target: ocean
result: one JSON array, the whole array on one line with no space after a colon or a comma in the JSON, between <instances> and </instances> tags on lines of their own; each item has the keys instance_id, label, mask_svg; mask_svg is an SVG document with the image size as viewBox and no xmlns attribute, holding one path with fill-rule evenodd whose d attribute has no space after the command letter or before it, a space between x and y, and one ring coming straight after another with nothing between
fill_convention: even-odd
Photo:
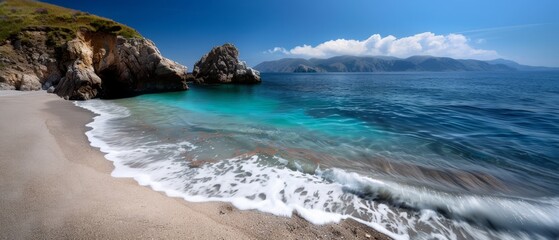
<instances>
[{"instance_id":1,"label":"ocean","mask_svg":"<svg viewBox=\"0 0 559 240\"><path fill-rule=\"evenodd\" d=\"M191 85L189 91L146 95L126 99L82 101L75 104L97 114L86 134L92 146L98 147L115 166L112 176L133 178L139 183L172 196L195 202L218 201L230 202L239 209L252 209L287 217L296 214L317 225L352 218L396 239L559 239L559 72L454 72L450 73L339 73L317 74L262 74L263 83L258 85Z\"/></svg>"}]
</instances>

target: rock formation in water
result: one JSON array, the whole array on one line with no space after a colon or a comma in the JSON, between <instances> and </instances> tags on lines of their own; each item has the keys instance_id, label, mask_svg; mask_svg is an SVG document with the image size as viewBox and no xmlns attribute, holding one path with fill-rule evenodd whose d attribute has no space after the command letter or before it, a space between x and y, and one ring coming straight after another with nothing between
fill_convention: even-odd
<instances>
[{"instance_id":1,"label":"rock formation in water","mask_svg":"<svg viewBox=\"0 0 559 240\"><path fill-rule=\"evenodd\" d=\"M247 66L246 63L238 60L239 53L236 47L231 44L224 44L223 46L215 47L208 53L201 58L195 65L193 71L193 75L197 83L207 83L211 84L222 83L253 84L262 82L261 81L259 72Z\"/></svg>"},{"instance_id":2,"label":"rock formation in water","mask_svg":"<svg viewBox=\"0 0 559 240\"><path fill-rule=\"evenodd\" d=\"M5 35L0 35L0 89L31 90L45 89L67 99L85 100L98 97L105 98L115 98L131 96L143 93L184 90L188 89L186 82L186 67L163 57L153 42L141 37L135 30L109 20L92 15L48 4L31 1L22 1L8 0L0 4L1 10L10 14L0 18L0 22L9 30ZM22 16L31 22L41 19L52 19L58 26L19 26ZM43 22L34 22L35 25Z\"/></svg>"}]
</instances>

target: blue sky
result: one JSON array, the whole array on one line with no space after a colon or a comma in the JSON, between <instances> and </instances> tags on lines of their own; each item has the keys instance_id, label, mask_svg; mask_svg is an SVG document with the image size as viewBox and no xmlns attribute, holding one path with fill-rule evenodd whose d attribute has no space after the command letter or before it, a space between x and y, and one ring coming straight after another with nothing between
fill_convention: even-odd
<instances>
[{"instance_id":1,"label":"blue sky","mask_svg":"<svg viewBox=\"0 0 559 240\"><path fill-rule=\"evenodd\" d=\"M136 29L145 37L153 40L164 55L187 66L191 69L194 63L214 46L229 42L235 44L240 50L241 58L253 66L263 61L287 57L326 57L343 54L358 55L391 55L401 57L418 54L424 54L462 58L487 59L500 57L517 61L524 64L559 67L559 0L382 0L291 0L273 1L161 0L157 1L101 0L45 0L47 2L100 15L128 25Z\"/></svg>"}]
</instances>

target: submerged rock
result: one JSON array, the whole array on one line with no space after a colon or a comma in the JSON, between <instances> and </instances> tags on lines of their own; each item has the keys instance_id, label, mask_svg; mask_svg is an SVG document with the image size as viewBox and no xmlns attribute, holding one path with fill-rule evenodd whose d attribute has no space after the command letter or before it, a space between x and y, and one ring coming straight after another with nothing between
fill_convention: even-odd
<instances>
[{"instance_id":1,"label":"submerged rock","mask_svg":"<svg viewBox=\"0 0 559 240\"><path fill-rule=\"evenodd\" d=\"M223 46L215 47L208 53L201 58L195 65L193 71L193 75L197 83L209 83L213 84L218 83L227 83L250 84L260 83L261 81L259 72L247 66L246 63L238 60L239 53L236 47L231 44L224 44Z\"/></svg>"}]
</instances>

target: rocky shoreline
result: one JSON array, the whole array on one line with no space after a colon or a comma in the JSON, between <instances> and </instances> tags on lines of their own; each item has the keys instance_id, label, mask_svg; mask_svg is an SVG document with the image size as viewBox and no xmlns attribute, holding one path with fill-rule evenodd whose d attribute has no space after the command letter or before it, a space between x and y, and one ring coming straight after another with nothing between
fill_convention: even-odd
<instances>
[{"instance_id":1,"label":"rocky shoreline","mask_svg":"<svg viewBox=\"0 0 559 240\"><path fill-rule=\"evenodd\" d=\"M186 67L163 57L155 45L147 39L133 38L126 38L109 33L81 31L77 33L77 37L57 47L49 45L48 40L49 29L30 29L20 33L17 37L7 40L2 47L2 61L10 64L0 72L0 89L27 90L37 90L44 89L54 93L66 99L79 100L85 100L95 98L115 98L135 95L143 93L184 90L188 89L186 82ZM21 36L27 36L23 42Z\"/></svg>"},{"instance_id":2,"label":"rocky shoreline","mask_svg":"<svg viewBox=\"0 0 559 240\"><path fill-rule=\"evenodd\" d=\"M76 38L58 46L51 46L49 42L49 28L30 28L10 39L0 46L0 61L4 66L0 73L0 90L20 90L25 91L42 89L55 93L63 98L73 100L85 100L95 98L121 98L147 93L188 90L187 81L194 79L196 83L212 84L221 83L234 83L251 84L260 82L259 72L254 70L238 59L238 51L231 43L216 47L198 61L194 69L193 76L187 73L187 67L162 56L153 42L144 38L127 38L109 33L82 31L78 32Z\"/></svg>"}]
</instances>

